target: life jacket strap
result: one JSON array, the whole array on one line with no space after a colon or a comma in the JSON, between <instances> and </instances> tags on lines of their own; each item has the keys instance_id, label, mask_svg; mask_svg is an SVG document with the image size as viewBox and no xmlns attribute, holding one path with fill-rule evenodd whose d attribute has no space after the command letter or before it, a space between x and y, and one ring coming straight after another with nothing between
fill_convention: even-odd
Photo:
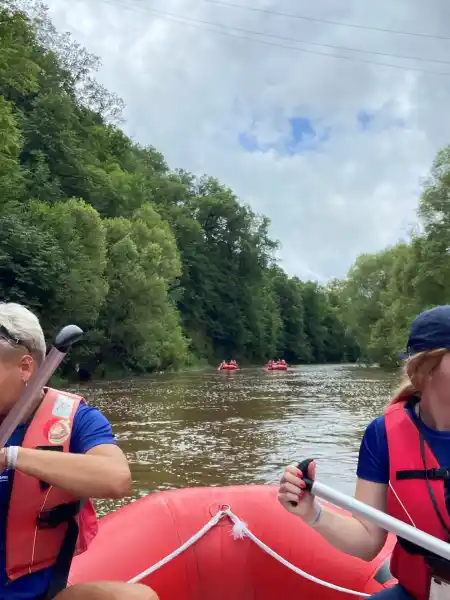
<instances>
[{"instance_id":1,"label":"life jacket strap","mask_svg":"<svg viewBox=\"0 0 450 600\"><path fill-rule=\"evenodd\" d=\"M396 472L396 479L399 480L424 479L427 480L450 480L450 468L444 468L433 468L425 470L405 470Z\"/></svg>"},{"instance_id":2,"label":"life jacket strap","mask_svg":"<svg viewBox=\"0 0 450 600\"><path fill-rule=\"evenodd\" d=\"M72 561L74 555L79 532L78 522L75 517L80 511L85 501L82 500L74 503L59 505L48 511L42 513L38 520L38 526L46 528L55 527L64 522L68 523L67 530L55 563L53 567L53 574L47 591L44 600L52 600L59 593L67 587L67 583Z\"/></svg>"}]
</instances>

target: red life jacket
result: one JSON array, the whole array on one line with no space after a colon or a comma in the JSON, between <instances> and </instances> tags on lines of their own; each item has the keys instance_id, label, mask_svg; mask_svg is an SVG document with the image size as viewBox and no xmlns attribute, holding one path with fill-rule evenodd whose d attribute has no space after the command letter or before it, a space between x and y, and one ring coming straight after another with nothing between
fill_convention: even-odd
<instances>
[{"instance_id":1,"label":"red life jacket","mask_svg":"<svg viewBox=\"0 0 450 600\"><path fill-rule=\"evenodd\" d=\"M67 492L44 483L17 470L14 472L6 525L6 569L9 580L15 580L23 576L57 564L57 561L68 570L73 555L85 551L97 532L98 528L95 510L91 500L83 501ZM74 416L79 405L84 400L80 396L48 388L43 400L27 428L22 447L28 448L68 452L69 448ZM62 556L63 541L66 557Z\"/></svg>"},{"instance_id":2,"label":"red life jacket","mask_svg":"<svg viewBox=\"0 0 450 600\"><path fill-rule=\"evenodd\" d=\"M439 463L426 442L423 442L425 468L422 455L419 429L406 410L407 400L388 407L385 412L385 421L388 445L390 470L389 479L398 499L389 486L387 496L387 513L396 518L412 525L405 509L409 514L416 527L444 541L449 541L449 535L441 523L430 495L425 474L427 474L429 484L434 492L437 507L446 524L450 529L450 520L445 501L444 490L444 481L447 469L441 469ZM391 572L413 597L419 600L428 600L431 577L431 571L424 558L426 552L403 540L397 541L391 560Z\"/></svg>"}]
</instances>

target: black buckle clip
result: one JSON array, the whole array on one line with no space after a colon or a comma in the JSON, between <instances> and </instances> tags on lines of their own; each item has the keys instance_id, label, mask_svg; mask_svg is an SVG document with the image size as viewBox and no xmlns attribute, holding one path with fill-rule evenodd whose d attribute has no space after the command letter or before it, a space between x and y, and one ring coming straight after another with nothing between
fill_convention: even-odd
<instances>
[{"instance_id":1,"label":"black buckle clip","mask_svg":"<svg viewBox=\"0 0 450 600\"><path fill-rule=\"evenodd\" d=\"M428 479L435 480L446 480L450 479L450 467L442 467L440 468L433 468L429 470L428 475Z\"/></svg>"}]
</instances>

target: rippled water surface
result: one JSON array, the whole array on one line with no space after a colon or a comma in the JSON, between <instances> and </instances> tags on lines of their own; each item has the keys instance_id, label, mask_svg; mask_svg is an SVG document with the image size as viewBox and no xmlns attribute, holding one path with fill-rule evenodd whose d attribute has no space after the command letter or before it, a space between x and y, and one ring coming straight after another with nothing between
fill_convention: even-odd
<instances>
[{"instance_id":1,"label":"rippled water surface","mask_svg":"<svg viewBox=\"0 0 450 600\"><path fill-rule=\"evenodd\" d=\"M346 493L353 493L356 463L361 436L367 423L382 412L392 390L398 382L398 374L385 372L376 368L365 369L353 366L320 366L295 367L287 372L266 373L261 369L247 369L233 373L219 372L215 370L156 376L111 383L101 383L77 388L110 419L119 442L131 464L134 483L134 498L158 490L191 486L223 485L270 482L279 477L283 465L307 457L316 457L318 461L318 479ZM99 507L101 513L114 508L115 504L104 502Z\"/></svg>"}]
</instances>

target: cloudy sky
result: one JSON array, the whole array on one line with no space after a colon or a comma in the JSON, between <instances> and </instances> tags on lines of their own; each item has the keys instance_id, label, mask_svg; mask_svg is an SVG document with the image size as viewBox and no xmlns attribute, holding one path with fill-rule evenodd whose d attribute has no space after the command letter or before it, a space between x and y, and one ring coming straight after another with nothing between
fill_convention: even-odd
<instances>
[{"instance_id":1,"label":"cloudy sky","mask_svg":"<svg viewBox=\"0 0 450 600\"><path fill-rule=\"evenodd\" d=\"M373 252L406 236L414 223L419 191L437 150L450 142L450 3L446 0L376 0L316 0L175 0L47 0L56 27L71 31L78 41L103 59L99 79L126 101L125 131L141 144L151 144L163 152L170 166L213 175L231 188L256 211L271 217L271 235L281 241L280 259L288 272L304 278L326 279L343 276L359 253ZM426 35L396 34L385 30L415 32ZM400 69L372 63L387 63Z\"/></svg>"}]
</instances>

